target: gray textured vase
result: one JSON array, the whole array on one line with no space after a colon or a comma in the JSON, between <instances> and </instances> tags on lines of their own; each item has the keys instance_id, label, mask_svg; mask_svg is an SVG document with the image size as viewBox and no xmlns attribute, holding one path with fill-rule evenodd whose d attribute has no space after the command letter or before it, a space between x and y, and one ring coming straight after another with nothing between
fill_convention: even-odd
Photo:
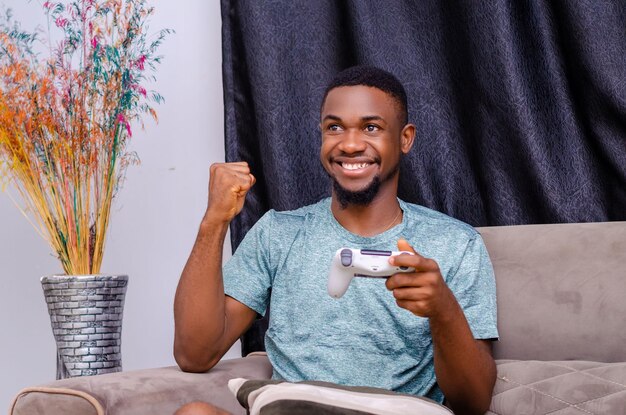
<instances>
[{"instance_id":1,"label":"gray textured vase","mask_svg":"<svg viewBox=\"0 0 626 415\"><path fill-rule=\"evenodd\" d=\"M94 275L76 276L54 275L42 277L41 281L50 316L53 332L57 347L57 379L117 372L122 371L121 348L121 340L123 309L128 279L127 275Z\"/></svg>"}]
</instances>

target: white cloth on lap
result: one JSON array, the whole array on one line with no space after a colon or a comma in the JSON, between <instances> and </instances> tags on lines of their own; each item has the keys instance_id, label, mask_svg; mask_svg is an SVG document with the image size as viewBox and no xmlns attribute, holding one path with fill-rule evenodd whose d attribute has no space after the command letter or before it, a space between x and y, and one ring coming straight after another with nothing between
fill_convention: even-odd
<instances>
[{"instance_id":1,"label":"white cloth on lap","mask_svg":"<svg viewBox=\"0 0 626 415\"><path fill-rule=\"evenodd\" d=\"M274 415L296 412L300 414L318 414L326 412L339 413L343 415L357 414L386 415L404 415L408 414L431 415L448 415L453 414L449 409L429 399L405 394L401 394L375 388L349 387L323 382L310 382L292 383L273 380L252 380L239 378L229 380L228 386L243 407L247 408L249 415L259 415L263 409L263 414Z\"/></svg>"}]
</instances>

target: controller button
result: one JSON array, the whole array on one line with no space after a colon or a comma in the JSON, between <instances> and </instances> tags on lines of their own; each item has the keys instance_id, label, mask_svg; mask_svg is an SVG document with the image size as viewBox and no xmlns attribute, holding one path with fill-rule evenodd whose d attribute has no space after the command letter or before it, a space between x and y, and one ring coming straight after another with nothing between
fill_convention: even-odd
<instances>
[{"instance_id":1,"label":"controller button","mask_svg":"<svg viewBox=\"0 0 626 415\"><path fill-rule=\"evenodd\" d=\"M349 249L343 249L340 254L341 258L341 264L345 267L350 266L352 263L352 251Z\"/></svg>"},{"instance_id":2,"label":"controller button","mask_svg":"<svg viewBox=\"0 0 626 415\"><path fill-rule=\"evenodd\" d=\"M405 271L409 269L409 267L405 266L400 266L400 268L399 266L400 270Z\"/></svg>"}]
</instances>

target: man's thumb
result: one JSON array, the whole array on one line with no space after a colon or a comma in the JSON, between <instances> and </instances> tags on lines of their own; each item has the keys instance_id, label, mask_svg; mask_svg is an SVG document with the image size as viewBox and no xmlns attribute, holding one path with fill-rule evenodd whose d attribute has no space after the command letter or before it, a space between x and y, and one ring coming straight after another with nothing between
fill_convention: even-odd
<instances>
[{"instance_id":1,"label":"man's thumb","mask_svg":"<svg viewBox=\"0 0 626 415\"><path fill-rule=\"evenodd\" d=\"M418 254L417 253L409 243L404 238L400 238L397 243L399 251L403 251L410 252L414 254Z\"/></svg>"}]
</instances>

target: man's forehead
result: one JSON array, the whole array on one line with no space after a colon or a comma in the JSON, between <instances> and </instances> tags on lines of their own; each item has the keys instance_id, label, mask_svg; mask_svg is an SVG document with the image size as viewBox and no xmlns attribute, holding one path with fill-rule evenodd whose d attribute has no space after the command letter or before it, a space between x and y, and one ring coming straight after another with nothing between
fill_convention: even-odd
<instances>
[{"instance_id":1,"label":"man's forehead","mask_svg":"<svg viewBox=\"0 0 626 415\"><path fill-rule=\"evenodd\" d=\"M355 86L343 86L335 88L329 91L321 111L322 120L329 115L340 118L349 116L368 117L375 117L388 118L398 114L399 110L399 106L395 99L389 94L377 88L360 85Z\"/></svg>"}]
</instances>

